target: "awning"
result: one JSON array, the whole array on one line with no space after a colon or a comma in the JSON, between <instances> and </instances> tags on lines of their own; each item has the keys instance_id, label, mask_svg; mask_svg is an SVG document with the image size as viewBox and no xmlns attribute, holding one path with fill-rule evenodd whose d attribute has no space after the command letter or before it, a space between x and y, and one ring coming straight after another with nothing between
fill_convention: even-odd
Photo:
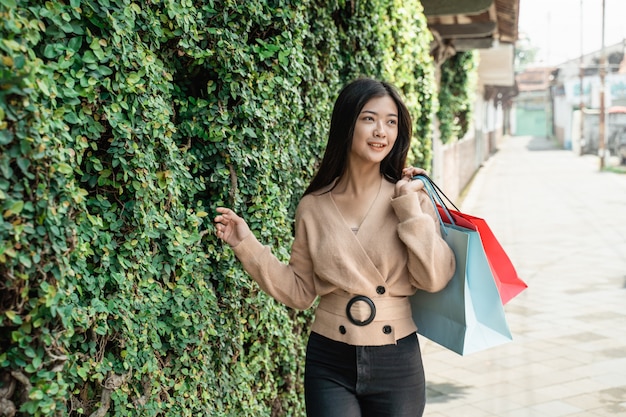
<instances>
[{"instance_id":1,"label":"awning","mask_svg":"<svg viewBox=\"0 0 626 417\"><path fill-rule=\"evenodd\" d=\"M439 49L453 48L457 51L477 49L488 49L498 44L512 44L517 40L518 28L519 0L422 0L423 5L429 29L435 34L435 43L432 50Z\"/></svg>"},{"instance_id":2,"label":"awning","mask_svg":"<svg viewBox=\"0 0 626 417\"><path fill-rule=\"evenodd\" d=\"M479 55L480 59L478 69L479 77L483 84L497 86L512 86L515 84L514 71L514 46L511 44L500 44L488 49L479 49Z\"/></svg>"}]
</instances>

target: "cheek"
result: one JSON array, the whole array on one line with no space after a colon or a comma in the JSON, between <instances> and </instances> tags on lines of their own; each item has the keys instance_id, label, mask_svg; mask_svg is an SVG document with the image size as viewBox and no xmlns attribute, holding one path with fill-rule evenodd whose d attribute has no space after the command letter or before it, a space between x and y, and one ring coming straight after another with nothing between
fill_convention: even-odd
<instances>
[{"instance_id":1,"label":"cheek","mask_svg":"<svg viewBox=\"0 0 626 417\"><path fill-rule=\"evenodd\" d=\"M357 124L354 129L353 138L369 137L370 133L371 133L367 126L366 126L362 124Z\"/></svg>"}]
</instances>

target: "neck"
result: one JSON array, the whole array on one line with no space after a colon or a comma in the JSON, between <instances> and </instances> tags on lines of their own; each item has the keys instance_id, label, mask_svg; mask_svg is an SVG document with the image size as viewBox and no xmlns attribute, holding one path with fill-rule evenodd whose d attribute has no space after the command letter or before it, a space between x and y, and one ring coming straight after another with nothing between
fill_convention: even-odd
<instances>
[{"instance_id":1,"label":"neck","mask_svg":"<svg viewBox=\"0 0 626 417\"><path fill-rule=\"evenodd\" d=\"M378 166L376 166L374 170L371 166L366 169L357 169L349 166L344 175L340 178L334 191L342 194L346 193L356 196L369 192L374 188L378 188L382 179Z\"/></svg>"}]
</instances>

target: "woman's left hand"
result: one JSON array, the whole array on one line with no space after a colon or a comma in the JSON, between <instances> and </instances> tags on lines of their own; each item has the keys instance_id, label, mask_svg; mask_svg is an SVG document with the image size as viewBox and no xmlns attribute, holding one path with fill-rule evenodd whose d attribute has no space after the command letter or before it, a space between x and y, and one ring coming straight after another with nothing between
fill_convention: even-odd
<instances>
[{"instance_id":1,"label":"woman's left hand","mask_svg":"<svg viewBox=\"0 0 626 417\"><path fill-rule=\"evenodd\" d=\"M424 169L413 167L405 167L402 172L402 178L396 183L395 188L395 197L408 194L412 192L416 192L424 188L424 183L419 180L412 180L413 177L417 175L427 175L427 173Z\"/></svg>"}]
</instances>

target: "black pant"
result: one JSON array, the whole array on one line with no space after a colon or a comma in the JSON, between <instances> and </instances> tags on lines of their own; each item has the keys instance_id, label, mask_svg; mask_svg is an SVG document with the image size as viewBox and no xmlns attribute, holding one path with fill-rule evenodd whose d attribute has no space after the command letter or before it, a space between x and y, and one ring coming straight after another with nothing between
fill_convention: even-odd
<instances>
[{"instance_id":1,"label":"black pant","mask_svg":"<svg viewBox=\"0 0 626 417\"><path fill-rule=\"evenodd\" d=\"M416 333L397 341L397 345L373 346L353 346L326 338L313 332L308 341L305 372L305 393L307 417L419 417L423 414L425 403L425 381L420 348Z\"/></svg>"}]
</instances>

